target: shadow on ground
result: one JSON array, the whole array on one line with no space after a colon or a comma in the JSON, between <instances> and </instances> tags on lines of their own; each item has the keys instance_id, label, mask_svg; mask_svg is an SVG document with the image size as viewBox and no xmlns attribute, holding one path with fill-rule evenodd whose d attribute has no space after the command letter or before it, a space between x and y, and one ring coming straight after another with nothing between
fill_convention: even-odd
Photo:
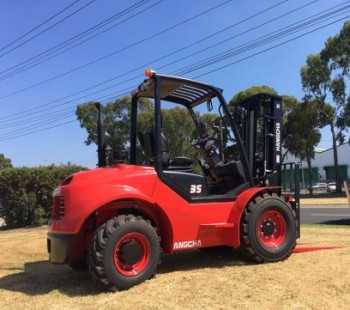
<instances>
[{"instance_id":1,"label":"shadow on ground","mask_svg":"<svg viewBox=\"0 0 350 310\"><path fill-rule=\"evenodd\" d=\"M198 269L203 268L221 268L231 266L238 266L251 264L251 262L246 259L240 254L238 250L234 250L230 248L220 247L216 248L212 248L208 249L179 252L169 255L161 255L161 264L158 269L158 273L168 273L178 271L189 271Z\"/></svg>"},{"instance_id":2,"label":"shadow on ground","mask_svg":"<svg viewBox=\"0 0 350 310\"><path fill-rule=\"evenodd\" d=\"M62 293L71 296L79 296L99 294L104 291L100 287L93 282L88 272L79 272L72 270L69 266L61 265L54 265L47 261L38 261L36 262L26 263L23 271L18 273L7 275L0 278L0 289L17 292L21 292L30 295L38 295L47 294L53 291L57 290ZM13 268L5 269L3 267L3 271L12 271Z\"/></svg>"},{"instance_id":3,"label":"shadow on ground","mask_svg":"<svg viewBox=\"0 0 350 310\"><path fill-rule=\"evenodd\" d=\"M343 226L341 225L346 225L350 226L350 218L345 219L333 220L332 220L320 222L316 224L334 225L338 225Z\"/></svg>"},{"instance_id":4,"label":"shadow on ground","mask_svg":"<svg viewBox=\"0 0 350 310\"><path fill-rule=\"evenodd\" d=\"M2 271L14 272L19 271L18 273L14 273L0 278L0 288L8 291L19 292L32 296L48 294L53 291L58 291L71 297L78 296L96 295L107 292L103 287L93 281L89 273L81 271L82 272L75 271L68 266L64 265L54 265L47 261L38 261L36 262L26 263L24 270L16 268L3 268ZM249 262L232 250L222 249L217 249L210 251L203 251L199 250L195 251L182 252L170 255L161 255L162 264L158 267L157 273L163 274L178 271L189 271L202 268L220 268L230 266L248 265Z\"/></svg>"}]
</instances>

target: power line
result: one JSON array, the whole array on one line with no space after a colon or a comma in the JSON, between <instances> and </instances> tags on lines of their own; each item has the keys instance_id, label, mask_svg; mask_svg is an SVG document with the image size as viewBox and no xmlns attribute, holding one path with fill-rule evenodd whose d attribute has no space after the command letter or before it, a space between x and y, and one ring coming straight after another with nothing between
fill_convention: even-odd
<instances>
[{"instance_id":1,"label":"power line","mask_svg":"<svg viewBox=\"0 0 350 310\"><path fill-rule=\"evenodd\" d=\"M32 131L26 132L20 135L15 135L2 138L0 138L0 142L3 141L10 140L16 138L27 136L32 134L41 132L45 131L58 127L75 122L77 122L77 119L74 119L61 123L55 125Z\"/></svg>"},{"instance_id":2,"label":"power line","mask_svg":"<svg viewBox=\"0 0 350 310\"><path fill-rule=\"evenodd\" d=\"M242 45L233 49L234 55L231 50L230 53L227 52L221 53L221 56L215 55L211 61L209 58L205 60L198 62L196 67L185 67L170 74L177 74L184 75L198 70L202 68L216 63L225 59L264 45L286 36L305 29L318 24L318 23L326 21L337 16L345 14L349 11L350 5L342 8L326 14L320 17L314 18L313 20L306 22L305 21L309 20L311 17L300 21L289 26L256 39ZM283 42L265 50L259 52L247 57L248 58L255 56L273 48L275 48L319 30L345 19L349 17L350 15L346 15L334 21L302 34L296 37ZM212 71L209 72L192 78L197 78L212 72ZM313 17L320 15L322 13L319 13L312 16ZM169 66L175 62L173 62L162 67ZM242 59L237 61L238 62L242 61ZM208 59L210 60L208 63Z\"/></svg>"},{"instance_id":3,"label":"power line","mask_svg":"<svg viewBox=\"0 0 350 310\"><path fill-rule=\"evenodd\" d=\"M22 46L36 38L46 32L53 28L64 21L81 11L97 0L91 0L90 2L86 4L82 7L73 12L57 22L28 39L16 46L12 48L0 55L0 58L6 55Z\"/></svg>"},{"instance_id":4,"label":"power line","mask_svg":"<svg viewBox=\"0 0 350 310\"><path fill-rule=\"evenodd\" d=\"M319 0L315 0L308 3L297 8L287 12L277 17L260 24L249 29L241 32L209 46L205 48L201 48L201 49L188 55L182 57L172 62L159 67L158 68L158 69L162 69L169 66L179 62L190 57L192 57L202 53L220 45L241 36L260 28L277 20L287 16L312 4L318 1ZM167 55L171 55L175 53L177 53L195 44L192 44L177 50L173 53ZM200 40L194 43L205 41L203 40L209 37Z\"/></svg>"},{"instance_id":5,"label":"power line","mask_svg":"<svg viewBox=\"0 0 350 310\"><path fill-rule=\"evenodd\" d=\"M284 0L275 5L274 5L238 22L215 33L206 37L206 38L202 39L175 51L160 58L150 61L153 62L158 61L177 53L182 50L186 49L207 39L211 37L245 22L266 12L289 0ZM112 81L121 77L118 75L109 79L108 79L77 92L59 99L50 102L30 109L13 114L0 118L0 120L5 121L10 118L25 114L28 112L34 111L42 107L54 104L55 103L86 91ZM160 32L163 33L166 31L174 28L181 24L183 24L187 21L193 20L195 18L201 16L205 13L211 12L214 8L210 8L210 9L203 12L170 27ZM131 70L122 74L123 76L127 74L140 69L140 67ZM134 45L141 41L138 41L132 45ZM32 112L30 114L34 114L37 112ZM142 68L146 65L142 65L141 68ZM225 5L227 1L223 3ZM137 75L135 78L139 77ZM150 36L154 37L155 35Z\"/></svg>"},{"instance_id":6,"label":"power line","mask_svg":"<svg viewBox=\"0 0 350 310\"><path fill-rule=\"evenodd\" d=\"M145 67L149 63L151 63L159 61L195 45L196 44L214 36L215 35L223 32L223 31L238 25L250 19L259 15L264 12L273 8L285 2L286 1L282 1L277 4L255 14L217 32L193 43L182 48L176 50L166 55L150 61L137 67L109 79L97 84L91 86L77 93L79 93L100 86L106 83L119 78L128 74L139 70ZM250 29L240 33L225 40L214 44L206 48L203 48L196 52L178 59L171 63L158 67L158 70L174 64L175 63L198 54L203 52L218 45L233 39L249 32L260 27L290 14L307 6L316 2L317 1L312 1L295 9L288 12L268 21ZM114 87L131 80L136 79L138 75L125 81L106 88L107 89ZM29 110L27 110L21 112L24 113ZM78 94L75 93L71 95ZM48 103L51 104L52 102Z\"/></svg>"},{"instance_id":7,"label":"power line","mask_svg":"<svg viewBox=\"0 0 350 310\"><path fill-rule=\"evenodd\" d=\"M42 114L35 117L30 118L22 120L13 121L10 123L8 123L0 124L0 129L6 129L10 128L23 126L23 125L37 122L42 121L43 118L47 119L54 118L58 116L61 116L63 111L63 114L70 113L74 113L74 107L73 109L67 110L68 109L63 109L53 112L52 111L47 113Z\"/></svg>"},{"instance_id":8,"label":"power line","mask_svg":"<svg viewBox=\"0 0 350 310\"><path fill-rule=\"evenodd\" d=\"M248 51L255 48L263 46L276 40L316 25L335 17L346 14L350 9L350 5L348 5L332 12L316 17L322 13L320 13L313 15L314 19L310 20L311 16L305 19L276 31L253 40L227 51L205 59L189 66L184 67L169 74L180 75L185 75L221 61ZM317 31L336 23L349 17L350 15L346 15L336 20L293 38L251 55L234 62L234 64L253 57L280 46ZM213 72L217 71L227 66L223 66L198 76L192 77L195 79ZM164 67L171 65L178 61L177 59L175 62L169 63L163 66ZM219 43L216 43L208 47L207 49L217 45ZM193 52L190 56L197 54ZM186 56L180 60L188 57Z\"/></svg>"},{"instance_id":9,"label":"power line","mask_svg":"<svg viewBox=\"0 0 350 310\"><path fill-rule=\"evenodd\" d=\"M1 121L4 122L10 121L12 117L21 118L36 114L37 114L36 110L45 106L48 106L73 96L84 92L93 88L95 88L113 80L120 77L120 75L117 76L94 85L80 91L64 97L59 99L54 100L46 104L23 111L1 118ZM269 8L242 20L216 33L217 34L244 22L265 12L277 6L275 5ZM138 78L138 75L125 81L112 86L113 87L118 86L124 83L132 80ZM82 99L86 97L86 95L64 103L64 104L68 104L77 100ZM50 110L56 107L45 108L44 111ZM129 73L136 70L140 69L139 67L128 72ZM283 3L287 1L283 1L276 4L278 5ZM194 44L192 44L182 49L188 48ZM196 42L204 41L204 39ZM112 87L108 87L104 89L108 89ZM142 68L146 65L142 65L141 69ZM123 73L124 76L128 73ZM212 37L211 35L206 38ZM210 9L204 12L212 10ZM178 50L173 53L175 53L180 50ZM194 18L192 16L191 20ZM166 57L170 55L168 54ZM91 94L95 94L95 92ZM203 15L202 13L199 14ZM62 106L62 104L59 105ZM99 92L102 90L98 91Z\"/></svg>"},{"instance_id":10,"label":"power line","mask_svg":"<svg viewBox=\"0 0 350 310\"><path fill-rule=\"evenodd\" d=\"M45 116L45 119L53 119L60 116L64 114L70 115L70 114L75 112L76 107L73 108L68 110L65 108L52 112L52 111L45 113L35 117L31 117L27 119L18 120L12 121L12 119L10 123L6 123L6 119L1 126L0 124L0 129L7 129L13 127L18 127L24 124L33 123L37 121L42 123L42 120ZM110 88L110 87L104 89L87 94L83 96L63 103L58 106L60 107L70 103L77 102L77 101L106 90ZM107 101L110 99L105 99L113 95L115 99L116 95L115 90L114 92L95 99L96 100L102 100ZM130 87L120 90L117 96L121 96L130 92ZM55 107L50 107L39 112L48 111L52 108L57 108Z\"/></svg>"},{"instance_id":11,"label":"power line","mask_svg":"<svg viewBox=\"0 0 350 310\"><path fill-rule=\"evenodd\" d=\"M165 0L161 0L156 3L137 13L125 19L121 22L114 25L75 45L70 47L69 46L74 43L103 27L127 14L138 8L151 0L142 0L138 2L117 13L88 29L59 44L24 61L18 64L4 70L0 74L4 75L0 79L0 81L4 80L14 76L20 73L28 70L40 64L58 56L76 47L109 30L131 19ZM66 47L69 47L61 52L59 51Z\"/></svg>"},{"instance_id":12,"label":"power line","mask_svg":"<svg viewBox=\"0 0 350 310\"><path fill-rule=\"evenodd\" d=\"M35 123L28 126L23 127L18 129L7 132L6 135L12 136L12 135L20 133L24 131L26 131L41 127L42 127L43 123L45 125L53 123L67 118L67 116L72 116L72 113L69 111L68 113L67 111L58 116L57 115L53 115L51 116L43 122L44 121L39 121Z\"/></svg>"},{"instance_id":13,"label":"power line","mask_svg":"<svg viewBox=\"0 0 350 310\"><path fill-rule=\"evenodd\" d=\"M41 107L55 103L60 100L86 91L96 87L96 86L100 86L107 82L125 75L143 68L147 65L144 64L127 72L125 72L112 79L106 80L101 83L89 87L83 90L66 97L48 103L37 108L37 107L24 111L18 113L15 115L25 115L21 117L26 117L30 115L36 114L35 110ZM223 29L226 30L233 27L261 14L262 13L267 11L277 6L274 5L251 16L233 24L230 26ZM293 12L306 6L307 5L302 6L297 8L286 13L263 24L257 26L235 36L241 35L250 31L255 28L259 27L272 21L287 15ZM139 77L138 73L137 75L133 77L123 81L111 86L105 88L96 92L90 94L95 94L104 90L106 90L120 85L135 79ZM177 50L169 54L157 59L150 61L155 62L159 60L163 59L171 55L194 45L194 43ZM2 122L6 122L12 115L2 118ZM192 56L198 53L194 53L179 59L181 60L188 57ZM203 41L207 38L214 36L210 35L205 38L195 42L195 43ZM160 67L159 69L166 67L173 64L173 62ZM82 99L88 96L86 94L85 96L75 99L76 100ZM212 44L209 48L201 49L201 51L206 50L214 46ZM74 99L65 103L66 104L74 102ZM306 5L314 3L316 1L313 1ZM216 32L217 33L221 33L223 30ZM46 110L52 109L56 107L45 109ZM26 113L29 111L34 111L30 113ZM277 4L285 2L283 1ZM218 43L213 44L217 45ZM176 62L180 60L178 60L174 62Z\"/></svg>"},{"instance_id":14,"label":"power line","mask_svg":"<svg viewBox=\"0 0 350 310\"><path fill-rule=\"evenodd\" d=\"M333 18L346 13L350 10L350 5L349 5L315 18L308 21L304 19L304 20L298 22L266 35L241 45L207 58L189 66L188 67L177 72L177 74L184 75L216 63L231 57L235 56L240 53L262 46L271 42L282 38L295 32L299 32L305 28L316 25L317 23L326 21L330 18Z\"/></svg>"},{"instance_id":15,"label":"power line","mask_svg":"<svg viewBox=\"0 0 350 310\"><path fill-rule=\"evenodd\" d=\"M320 30L333 24L343 20L346 18L350 17L350 15L347 15L347 16L340 18L335 21L329 23L312 30L300 35L290 39L283 42L270 47L266 49L253 54L236 61L230 63L211 70L204 73L200 75L194 77L194 79L198 78L223 69L243 61L249 59L273 49L281 46L305 36L314 32Z\"/></svg>"},{"instance_id":16,"label":"power line","mask_svg":"<svg viewBox=\"0 0 350 310\"><path fill-rule=\"evenodd\" d=\"M27 36L47 23L64 12L73 6L78 2L81 0L76 0L71 4L66 7L55 14L48 19L44 21L30 30L19 37L13 41L0 48L0 51L2 51L20 40Z\"/></svg>"},{"instance_id":17,"label":"power line","mask_svg":"<svg viewBox=\"0 0 350 310\"><path fill-rule=\"evenodd\" d=\"M296 30L300 31L316 24L329 19L337 13L339 17L339 10L335 10L331 12L319 15L332 9L329 9L314 15L291 25L286 27L284 27L277 31L273 32L269 34L256 39L255 42L259 42L259 44L255 44L255 46L255 48L263 46L262 43L266 44L271 42L266 40L263 43L262 39L267 38L272 39L279 38L277 34L282 38L286 36L296 32ZM197 78L215 71L217 71L223 68L253 57L260 54L282 45L292 41L316 31L324 28L341 20L349 16L346 16L327 24L288 40L248 56L234 62L209 71L201 75L194 77ZM241 45L241 52L247 51L244 48L248 43ZM342 13L346 13L346 6L341 9ZM191 72L201 69L196 67L197 68L192 68ZM116 98L117 95L114 92L114 96L110 99ZM222 60L218 56L216 60ZM179 70L190 70L185 68ZM203 63L203 67L208 66ZM250 47L252 48L254 47L254 45ZM310 18L314 17L314 19Z\"/></svg>"},{"instance_id":18,"label":"power line","mask_svg":"<svg viewBox=\"0 0 350 310\"><path fill-rule=\"evenodd\" d=\"M33 129L43 127L41 126L46 126L48 124L54 123L58 120L66 119L65 118L62 114L62 117L49 120L49 121L46 120L41 122L21 129L8 132L1 136L0 137L0 142L17 138L25 136L36 133L39 133L47 130L78 121L76 118L70 120L59 124L34 130L33 132ZM131 88L130 87L118 93L113 92L113 96L114 97L110 97L112 94L109 94L96 99L96 100L101 102L102 103L108 102L112 99L111 98L115 99L116 95L119 96L124 96L130 93ZM27 131L30 130L32 131ZM25 132L24 134L22 133Z\"/></svg>"},{"instance_id":19,"label":"power line","mask_svg":"<svg viewBox=\"0 0 350 310\"><path fill-rule=\"evenodd\" d=\"M6 133L1 136L0 137L0 142L20 137L26 136L30 134L37 133L51 129L60 126L77 121L77 119L71 120L67 122L61 123L56 126L57 125L53 126L46 127L39 129L33 131L33 130L32 129L38 128L53 123L58 120L54 117L48 120L50 121L45 120L30 126L9 132ZM118 97L124 96L130 93L131 88L129 86L128 88L121 90L117 93L114 92L98 98L96 98L96 100L101 102L102 103L110 102L111 98L114 99ZM58 119L59 120L60 120L64 119L63 115L60 116L63 116ZM75 107L71 112L75 111ZM31 129L32 131L27 131ZM25 132L25 134L22 133Z\"/></svg>"},{"instance_id":20,"label":"power line","mask_svg":"<svg viewBox=\"0 0 350 310\"><path fill-rule=\"evenodd\" d=\"M167 28L152 35L148 37L131 44L125 47L115 51L95 60L84 65L78 67L69 71L53 77L40 82L22 89L16 91L2 96L0 96L0 99L4 99L22 92L32 89L36 87L47 83L58 78L65 76L71 73L96 63L102 60L104 60L119 53L129 49L147 41L167 32L176 28L182 25L214 10L232 1L233 0L227 0L217 5L194 16L174 25ZM281 2L285 2L289 0L285 0Z\"/></svg>"}]
</instances>

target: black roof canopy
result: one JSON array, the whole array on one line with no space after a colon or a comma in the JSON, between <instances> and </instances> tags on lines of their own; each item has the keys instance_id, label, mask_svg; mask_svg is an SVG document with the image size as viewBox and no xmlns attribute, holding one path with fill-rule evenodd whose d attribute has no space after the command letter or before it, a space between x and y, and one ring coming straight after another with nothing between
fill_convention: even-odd
<instances>
[{"instance_id":1,"label":"black roof canopy","mask_svg":"<svg viewBox=\"0 0 350 310\"><path fill-rule=\"evenodd\" d=\"M187 79L171 76L157 74L141 83L137 89L133 90L131 94L133 96L140 97L155 98L155 79L158 78L158 80L161 84L160 91L160 99L163 100L176 103L181 104L187 107L193 107L209 100L218 95L218 93L222 94L222 90L208 84Z\"/></svg>"}]
</instances>

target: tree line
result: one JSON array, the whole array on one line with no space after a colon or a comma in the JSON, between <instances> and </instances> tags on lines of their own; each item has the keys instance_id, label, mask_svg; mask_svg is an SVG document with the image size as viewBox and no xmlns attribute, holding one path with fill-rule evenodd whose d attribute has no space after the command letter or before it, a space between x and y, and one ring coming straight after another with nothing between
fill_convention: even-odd
<instances>
[{"instance_id":1,"label":"tree line","mask_svg":"<svg viewBox=\"0 0 350 310\"><path fill-rule=\"evenodd\" d=\"M73 165L68 166L28 167L20 167L15 168L10 166L4 167L0 164L0 217L4 219L6 224L6 228L13 228L31 226L39 226L47 223L51 215L52 203L52 195L54 188L56 188L62 180L71 174L86 169L84 167ZM0 163L2 157L0 153Z\"/></svg>"}]
</instances>

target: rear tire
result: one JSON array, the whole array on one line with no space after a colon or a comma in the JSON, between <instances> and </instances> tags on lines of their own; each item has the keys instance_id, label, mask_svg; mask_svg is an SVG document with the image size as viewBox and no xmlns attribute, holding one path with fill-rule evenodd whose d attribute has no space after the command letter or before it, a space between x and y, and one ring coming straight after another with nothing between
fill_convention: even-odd
<instances>
[{"instance_id":1,"label":"rear tire","mask_svg":"<svg viewBox=\"0 0 350 310\"><path fill-rule=\"evenodd\" d=\"M121 215L111 219L101 226L94 234L88 258L89 270L95 280L114 292L115 291L127 289L144 281L150 278L154 275L159 260L160 250L159 239L153 226L147 221L140 216L128 215Z\"/></svg>"},{"instance_id":2,"label":"rear tire","mask_svg":"<svg viewBox=\"0 0 350 310\"><path fill-rule=\"evenodd\" d=\"M276 262L288 258L291 254L296 245L296 230L295 215L290 204L281 197L276 194L264 194L263 196L259 196L250 202L244 213L241 225L241 244L243 252L247 257L257 262Z\"/></svg>"}]
</instances>

